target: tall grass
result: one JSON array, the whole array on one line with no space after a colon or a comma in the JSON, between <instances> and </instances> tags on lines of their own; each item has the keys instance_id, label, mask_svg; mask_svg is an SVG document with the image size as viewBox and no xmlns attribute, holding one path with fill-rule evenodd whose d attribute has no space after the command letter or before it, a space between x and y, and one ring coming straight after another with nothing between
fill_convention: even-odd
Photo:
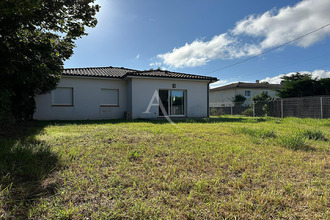
<instances>
[{"instance_id":1,"label":"tall grass","mask_svg":"<svg viewBox=\"0 0 330 220\"><path fill-rule=\"evenodd\" d=\"M302 135L299 133L296 133L292 134L281 136L277 140L280 146L291 149L296 150L302 149L306 149L307 147L306 142L306 138Z\"/></svg>"},{"instance_id":2,"label":"tall grass","mask_svg":"<svg viewBox=\"0 0 330 220\"><path fill-rule=\"evenodd\" d=\"M0 142L7 150L0 151L0 218L25 219L225 219L297 219L327 219L329 203L329 170L330 150L327 141L310 139L302 132L316 128L322 132L325 138L329 138L327 120L230 117L204 119L177 120L177 127L163 121L108 121L42 122L43 129L24 138L0 137ZM20 177L27 172L27 178Z\"/></svg>"},{"instance_id":3,"label":"tall grass","mask_svg":"<svg viewBox=\"0 0 330 220\"><path fill-rule=\"evenodd\" d=\"M254 129L246 127L236 128L236 132L244 134L247 134L253 137L257 137L262 139L269 138L275 138L276 136L276 132L273 130L269 130L262 128L254 128Z\"/></svg>"},{"instance_id":4,"label":"tall grass","mask_svg":"<svg viewBox=\"0 0 330 220\"><path fill-rule=\"evenodd\" d=\"M308 129L302 132L302 135L307 138L311 140L318 140L327 141L326 134L322 131L316 128L312 129Z\"/></svg>"}]
</instances>

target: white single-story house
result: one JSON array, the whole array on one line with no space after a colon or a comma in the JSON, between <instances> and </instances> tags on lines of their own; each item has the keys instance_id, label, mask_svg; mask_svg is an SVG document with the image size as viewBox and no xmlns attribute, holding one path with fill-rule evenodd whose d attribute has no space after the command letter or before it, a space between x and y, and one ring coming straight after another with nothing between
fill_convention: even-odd
<instances>
[{"instance_id":1,"label":"white single-story house","mask_svg":"<svg viewBox=\"0 0 330 220\"><path fill-rule=\"evenodd\" d=\"M237 95L243 95L246 99L242 106L249 106L252 102L252 97L261 93L266 92L270 97L274 98L278 98L276 90L282 89L280 84L274 84L260 83L258 79L255 83L238 82L210 89L210 97L209 95L210 103L210 107L229 107L234 105L231 99Z\"/></svg>"},{"instance_id":2,"label":"white single-story house","mask_svg":"<svg viewBox=\"0 0 330 220\"><path fill-rule=\"evenodd\" d=\"M115 119L129 118L136 119L140 118L147 119L161 118L165 116L176 117L209 117L209 84L217 81L217 78L197 75L158 70L142 71L124 68L114 67L109 67L77 68L65 69L56 89L47 94L41 95L35 97L36 107L34 118L38 120L82 120Z\"/></svg>"}]
</instances>

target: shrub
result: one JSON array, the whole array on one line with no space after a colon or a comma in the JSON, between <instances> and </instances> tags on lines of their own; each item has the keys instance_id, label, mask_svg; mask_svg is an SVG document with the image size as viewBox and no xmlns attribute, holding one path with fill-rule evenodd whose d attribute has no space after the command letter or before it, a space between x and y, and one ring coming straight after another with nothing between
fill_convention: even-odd
<instances>
[{"instance_id":1,"label":"shrub","mask_svg":"<svg viewBox=\"0 0 330 220\"><path fill-rule=\"evenodd\" d=\"M254 109L250 108L245 110L241 113L243 115L252 117L253 115L253 110Z\"/></svg>"},{"instance_id":2,"label":"shrub","mask_svg":"<svg viewBox=\"0 0 330 220\"><path fill-rule=\"evenodd\" d=\"M252 101L254 102L258 102L262 101L260 102L269 101L273 99L265 92L263 92L259 94L254 96L253 98L252 96Z\"/></svg>"},{"instance_id":3,"label":"shrub","mask_svg":"<svg viewBox=\"0 0 330 220\"><path fill-rule=\"evenodd\" d=\"M234 106L242 106L246 100L246 99L243 95L239 94L231 98L232 103L233 101Z\"/></svg>"},{"instance_id":4,"label":"shrub","mask_svg":"<svg viewBox=\"0 0 330 220\"><path fill-rule=\"evenodd\" d=\"M225 113L223 110L218 107L211 107L210 110L210 114L211 116L215 116L224 115Z\"/></svg>"}]
</instances>

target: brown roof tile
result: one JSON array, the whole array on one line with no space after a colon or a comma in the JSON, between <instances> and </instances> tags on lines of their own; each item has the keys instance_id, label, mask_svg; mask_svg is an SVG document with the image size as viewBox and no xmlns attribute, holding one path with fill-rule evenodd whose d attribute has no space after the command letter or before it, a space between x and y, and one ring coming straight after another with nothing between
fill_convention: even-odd
<instances>
[{"instance_id":1,"label":"brown roof tile","mask_svg":"<svg viewBox=\"0 0 330 220\"><path fill-rule=\"evenodd\" d=\"M208 80L217 81L217 78L213 77L204 76L191 74L182 73L166 71L164 70L151 70L149 71L143 71L129 72L128 71L127 76L133 76L152 77L171 78L189 79L193 79Z\"/></svg>"},{"instance_id":2,"label":"brown roof tile","mask_svg":"<svg viewBox=\"0 0 330 220\"><path fill-rule=\"evenodd\" d=\"M209 80L215 82L218 78L205 76L190 74L183 73L173 72L162 70L154 70L142 71L136 70L120 67L109 67L101 67L79 68L71 68L63 70L63 75L68 76L73 76L96 77L116 78L135 77L150 77L171 78L190 79L203 80Z\"/></svg>"},{"instance_id":3,"label":"brown roof tile","mask_svg":"<svg viewBox=\"0 0 330 220\"><path fill-rule=\"evenodd\" d=\"M64 69L63 71L63 75L70 76L78 76L93 77L122 78L127 72L132 71L136 71L134 70L125 68L113 67L109 66L111 67L99 67L79 68L74 68Z\"/></svg>"}]
</instances>

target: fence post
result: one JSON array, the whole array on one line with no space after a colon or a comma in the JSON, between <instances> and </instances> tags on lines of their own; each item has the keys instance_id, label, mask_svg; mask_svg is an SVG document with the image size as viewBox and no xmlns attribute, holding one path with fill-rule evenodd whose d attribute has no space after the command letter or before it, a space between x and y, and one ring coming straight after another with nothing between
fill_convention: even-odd
<instances>
[{"instance_id":1,"label":"fence post","mask_svg":"<svg viewBox=\"0 0 330 220\"><path fill-rule=\"evenodd\" d=\"M320 99L320 105L321 115L321 119L323 119L323 100L321 96Z\"/></svg>"},{"instance_id":2,"label":"fence post","mask_svg":"<svg viewBox=\"0 0 330 220\"><path fill-rule=\"evenodd\" d=\"M255 117L255 102L253 100L252 104L253 108L253 117Z\"/></svg>"},{"instance_id":3,"label":"fence post","mask_svg":"<svg viewBox=\"0 0 330 220\"><path fill-rule=\"evenodd\" d=\"M285 117L284 116L284 112L283 109L284 111L283 103L283 99L281 99L281 118Z\"/></svg>"},{"instance_id":4,"label":"fence post","mask_svg":"<svg viewBox=\"0 0 330 220\"><path fill-rule=\"evenodd\" d=\"M231 115L233 115L233 106L231 106Z\"/></svg>"}]
</instances>

